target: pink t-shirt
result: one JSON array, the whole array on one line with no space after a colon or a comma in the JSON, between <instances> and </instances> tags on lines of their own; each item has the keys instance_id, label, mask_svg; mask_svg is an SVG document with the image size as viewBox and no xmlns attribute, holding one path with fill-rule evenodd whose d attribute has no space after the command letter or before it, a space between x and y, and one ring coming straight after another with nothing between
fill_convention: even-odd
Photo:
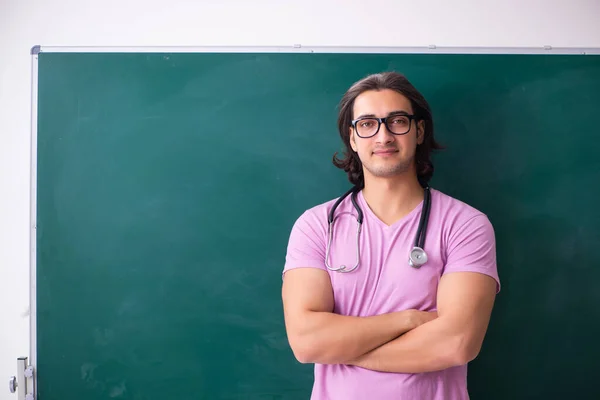
<instances>
[{"instance_id":1,"label":"pink t-shirt","mask_svg":"<svg viewBox=\"0 0 600 400\"><path fill-rule=\"evenodd\" d=\"M289 240L284 271L301 267L321 268L329 273L335 300L334 312L341 315L356 316L370 316L410 309L429 311L437 310L436 299L438 284L443 274L460 271L472 271L489 275L497 281L497 291L501 288L497 271L495 240L493 228L487 217L476 209L435 189L431 189L431 208L424 249L429 261L418 270L408 265L409 252L413 246L422 208L422 203L406 216L389 227L383 222L367 206L361 190L357 197L364 216L360 240L360 266L351 273L330 272L325 265L327 235L327 215L335 199L307 210L294 224ZM346 365L329 365L315 364L312 400L395 399L461 400L469 398L466 385L467 365L436 372L414 374L384 373ZM357 214L348 195L337 208L329 265L335 268L342 264L350 268L356 261Z\"/></svg>"}]
</instances>

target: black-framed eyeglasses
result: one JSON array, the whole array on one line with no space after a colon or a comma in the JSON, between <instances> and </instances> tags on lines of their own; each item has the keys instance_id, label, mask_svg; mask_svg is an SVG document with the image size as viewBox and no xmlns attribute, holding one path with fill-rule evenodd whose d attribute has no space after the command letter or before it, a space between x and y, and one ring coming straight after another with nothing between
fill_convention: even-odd
<instances>
[{"instance_id":1,"label":"black-framed eyeglasses","mask_svg":"<svg viewBox=\"0 0 600 400\"><path fill-rule=\"evenodd\" d=\"M412 120L416 120L415 115L407 114L395 114L384 118L368 117L361 117L350 122L351 123L358 136L362 138L369 138L377 134L379 131L381 124L384 123L388 131L396 135L403 135L410 132Z\"/></svg>"}]
</instances>

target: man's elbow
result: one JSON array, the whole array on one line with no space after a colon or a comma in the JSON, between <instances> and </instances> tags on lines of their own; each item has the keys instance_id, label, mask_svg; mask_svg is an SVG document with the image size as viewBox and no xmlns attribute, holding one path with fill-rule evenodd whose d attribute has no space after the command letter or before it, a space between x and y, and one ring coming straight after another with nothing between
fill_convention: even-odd
<instances>
[{"instance_id":1,"label":"man's elbow","mask_svg":"<svg viewBox=\"0 0 600 400\"><path fill-rule=\"evenodd\" d=\"M315 363L319 361L317 361L318 353L317 344L312 341L309 337L305 336L301 336L291 335L289 338L289 343L295 358L297 359L297 361L303 364Z\"/></svg>"},{"instance_id":2,"label":"man's elbow","mask_svg":"<svg viewBox=\"0 0 600 400\"><path fill-rule=\"evenodd\" d=\"M294 352L294 355L297 361L302 364L312 364L316 363L316 361L310 354L304 353Z\"/></svg>"},{"instance_id":3,"label":"man's elbow","mask_svg":"<svg viewBox=\"0 0 600 400\"><path fill-rule=\"evenodd\" d=\"M316 337L302 336L303 337L290 338L289 343L295 358L299 362L303 364L338 364L346 361L342 354L337 354L340 352L336 352L336 347Z\"/></svg>"},{"instance_id":4,"label":"man's elbow","mask_svg":"<svg viewBox=\"0 0 600 400\"><path fill-rule=\"evenodd\" d=\"M299 363L306 364L314 363L316 362L315 358L315 354L310 349L303 346L295 345L297 346L291 346L294 356Z\"/></svg>"},{"instance_id":5,"label":"man's elbow","mask_svg":"<svg viewBox=\"0 0 600 400\"><path fill-rule=\"evenodd\" d=\"M460 366L465 365L474 360L479 354L482 345L482 341L477 339L471 338L461 334L457 341L457 346L454 347L453 362L451 363L455 366Z\"/></svg>"}]
</instances>

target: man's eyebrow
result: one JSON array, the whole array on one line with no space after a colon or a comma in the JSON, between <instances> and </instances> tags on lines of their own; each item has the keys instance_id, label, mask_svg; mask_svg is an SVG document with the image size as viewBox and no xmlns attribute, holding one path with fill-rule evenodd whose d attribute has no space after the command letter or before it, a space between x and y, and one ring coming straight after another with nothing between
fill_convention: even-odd
<instances>
[{"instance_id":1,"label":"man's eyebrow","mask_svg":"<svg viewBox=\"0 0 600 400\"><path fill-rule=\"evenodd\" d=\"M395 110L397 111L393 111L387 114L389 115L387 116L392 115L407 115L411 114L407 111L403 110Z\"/></svg>"},{"instance_id":2,"label":"man's eyebrow","mask_svg":"<svg viewBox=\"0 0 600 400\"><path fill-rule=\"evenodd\" d=\"M410 113L404 110L395 110L388 113L387 116L394 115L410 115ZM362 114L357 117L354 119L367 118L376 118L375 114Z\"/></svg>"},{"instance_id":3,"label":"man's eyebrow","mask_svg":"<svg viewBox=\"0 0 600 400\"><path fill-rule=\"evenodd\" d=\"M373 114L362 114L355 118L355 119L366 118L373 118L377 117Z\"/></svg>"}]
</instances>

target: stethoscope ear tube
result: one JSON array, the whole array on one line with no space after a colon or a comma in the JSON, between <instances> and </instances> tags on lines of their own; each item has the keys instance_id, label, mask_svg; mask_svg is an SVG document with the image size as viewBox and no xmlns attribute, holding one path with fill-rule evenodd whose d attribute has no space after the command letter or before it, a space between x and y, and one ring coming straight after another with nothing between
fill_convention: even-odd
<instances>
[{"instance_id":1,"label":"stethoscope ear tube","mask_svg":"<svg viewBox=\"0 0 600 400\"><path fill-rule=\"evenodd\" d=\"M335 202L328 215L328 236L326 248L325 264L328 269L333 271L346 273L351 272L359 266L360 262L360 235L363 218L363 214L361 209L358 205L356 198L357 194L360 189L357 185L353 187L345 193ZM333 237L334 213L339 204L350 194L352 193L351 200L358 214L357 217L356 250L356 260L355 264L352 268L348 269L346 265L341 265L336 268L332 267L330 263L330 257L331 245Z\"/></svg>"},{"instance_id":2,"label":"stethoscope ear tube","mask_svg":"<svg viewBox=\"0 0 600 400\"><path fill-rule=\"evenodd\" d=\"M328 216L328 222L330 226L333 223L334 219L334 213L340 203L349 195L358 191L358 190L357 186L354 186L340 197L338 199L331 208L329 213Z\"/></svg>"}]
</instances>

